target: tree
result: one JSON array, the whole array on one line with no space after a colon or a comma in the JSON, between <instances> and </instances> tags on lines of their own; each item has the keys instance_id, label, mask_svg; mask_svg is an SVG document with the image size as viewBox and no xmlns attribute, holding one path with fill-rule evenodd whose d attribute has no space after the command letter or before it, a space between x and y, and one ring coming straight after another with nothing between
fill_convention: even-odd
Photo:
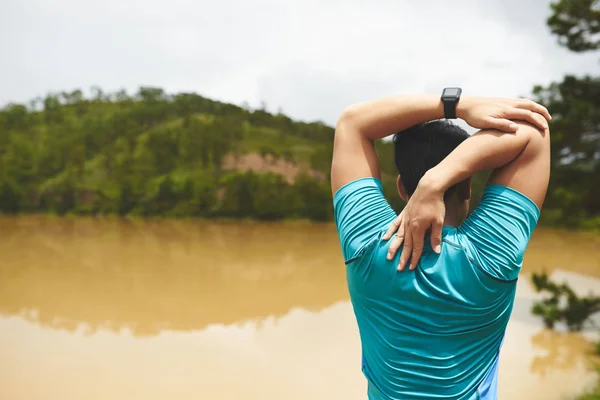
<instances>
[{"instance_id":1,"label":"tree","mask_svg":"<svg viewBox=\"0 0 600 400\"><path fill-rule=\"evenodd\" d=\"M573 51L578 52L600 49L600 1L596 0L562 0L551 4L553 14L548 18L547 23L550 28L552 33L558 36L559 43Z\"/></svg>"},{"instance_id":2,"label":"tree","mask_svg":"<svg viewBox=\"0 0 600 400\"><path fill-rule=\"evenodd\" d=\"M92 86L90 89L91 94L94 101L101 102L104 100L104 93L100 87L96 86Z\"/></svg>"},{"instance_id":3,"label":"tree","mask_svg":"<svg viewBox=\"0 0 600 400\"><path fill-rule=\"evenodd\" d=\"M295 158L293 154L289 149L286 149L282 151L281 156L285 162L292 164L296 164Z\"/></svg>"},{"instance_id":4,"label":"tree","mask_svg":"<svg viewBox=\"0 0 600 400\"><path fill-rule=\"evenodd\" d=\"M534 273L532 279L536 292L547 292L550 296L541 301L535 302L532 310L533 314L541 317L548 328L553 328L556 323L562 322L566 323L569 329L573 331L578 331L582 329L585 323L594 314L600 312L600 296L596 296L592 295L583 297L578 296L567 284L558 284L551 281L546 273L538 274Z\"/></svg>"},{"instance_id":5,"label":"tree","mask_svg":"<svg viewBox=\"0 0 600 400\"><path fill-rule=\"evenodd\" d=\"M200 174L195 180L193 194L198 215L205 216L209 216L214 210L217 204L217 189L218 189L216 181L206 174Z\"/></svg>"},{"instance_id":6,"label":"tree","mask_svg":"<svg viewBox=\"0 0 600 400\"><path fill-rule=\"evenodd\" d=\"M256 182L258 178L252 171L244 173L232 173L224 177L222 180L223 191L218 209L218 214L231 217L246 217L255 215L255 210L253 198L253 194L257 187Z\"/></svg>"},{"instance_id":7,"label":"tree","mask_svg":"<svg viewBox=\"0 0 600 400\"><path fill-rule=\"evenodd\" d=\"M165 91L161 88L145 87L141 87L138 92L137 96L143 101L150 103L156 103L165 100Z\"/></svg>"},{"instance_id":8,"label":"tree","mask_svg":"<svg viewBox=\"0 0 600 400\"><path fill-rule=\"evenodd\" d=\"M124 102L130 100L126 90L124 89L120 89L115 95L115 100L118 102Z\"/></svg>"},{"instance_id":9,"label":"tree","mask_svg":"<svg viewBox=\"0 0 600 400\"><path fill-rule=\"evenodd\" d=\"M233 146L233 142L238 141L241 137L242 131L242 127L238 120L233 119L219 118L214 121L210 144L211 157L213 164L213 166L218 175L221 169L221 166L226 155L229 153Z\"/></svg>"},{"instance_id":10,"label":"tree","mask_svg":"<svg viewBox=\"0 0 600 400\"><path fill-rule=\"evenodd\" d=\"M262 110L249 112L238 106L214 101L194 93L168 94L160 88L142 87L134 97L123 91L108 94L95 87L87 97L79 90L50 95L34 101L35 107L13 104L0 109L0 210L4 213L39 211L82 213L151 214L182 216L223 216L274 219L297 217L319 220L332 220L331 194L328 181L334 129L320 122L297 122L284 115L274 115ZM597 80L576 78L538 90L554 110L553 131L554 165L552 185L543 216L554 215L557 223L578 226L597 223L592 217L597 215L600 186L589 184L599 180L597 161L594 156L597 146ZM311 170L297 177L294 186L278 175L221 171L225 156L256 151L272 161L279 156L287 162L303 165L308 162ZM403 203L397 194L392 144L378 140L376 146L382 164L384 193L394 208L400 212Z\"/></svg>"},{"instance_id":11,"label":"tree","mask_svg":"<svg viewBox=\"0 0 600 400\"><path fill-rule=\"evenodd\" d=\"M251 191L254 214L257 218L265 220L277 220L292 216L295 204L292 190L283 176L271 173L256 175L254 182L254 186Z\"/></svg>"},{"instance_id":12,"label":"tree","mask_svg":"<svg viewBox=\"0 0 600 400\"><path fill-rule=\"evenodd\" d=\"M600 77L584 77L566 76L562 82L554 82L545 87L537 86L533 89L536 100L546 105L553 116L551 127L552 171L546 204L547 211L541 217L547 222L578 226L585 224L591 227L600 227L600 187L585 182L600 182ZM551 4L553 14L548 18L547 23L551 30L558 38L560 44L576 52L592 51L600 49L600 13L598 0L562 0Z\"/></svg>"},{"instance_id":13,"label":"tree","mask_svg":"<svg viewBox=\"0 0 600 400\"><path fill-rule=\"evenodd\" d=\"M293 189L296 196L299 200L299 208L298 213L300 217L318 221L324 221L331 220L333 213L333 206L330 188L328 184L321 182L304 172L297 176L295 182Z\"/></svg>"},{"instance_id":14,"label":"tree","mask_svg":"<svg viewBox=\"0 0 600 400\"><path fill-rule=\"evenodd\" d=\"M0 179L0 212L12 213L16 213L21 210L21 206L24 198L24 194L19 186L14 181L9 178Z\"/></svg>"},{"instance_id":15,"label":"tree","mask_svg":"<svg viewBox=\"0 0 600 400\"><path fill-rule=\"evenodd\" d=\"M63 120L63 112L62 112L60 100L58 95L48 94L44 100L43 104L47 123L61 123Z\"/></svg>"},{"instance_id":16,"label":"tree","mask_svg":"<svg viewBox=\"0 0 600 400\"><path fill-rule=\"evenodd\" d=\"M331 166L333 151L333 142L323 145L318 147L311 155L310 160L310 164L311 168L319 171L329 176Z\"/></svg>"},{"instance_id":17,"label":"tree","mask_svg":"<svg viewBox=\"0 0 600 400\"><path fill-rule=\"evenodd\" d=\"M28 111L26 107L22 105L18 104L9 104L0 114L0 127L2 127L4 132L7 132L11 130L24 130L27 126L28 115Z\"/></svg>"}]
</instances>

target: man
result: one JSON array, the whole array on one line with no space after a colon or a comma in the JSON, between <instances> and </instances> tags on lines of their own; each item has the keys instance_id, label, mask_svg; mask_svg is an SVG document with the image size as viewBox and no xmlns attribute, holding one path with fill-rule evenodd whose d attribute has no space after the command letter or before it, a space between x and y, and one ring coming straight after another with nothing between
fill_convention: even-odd
<instances>
[{"instance_id":1,"label":"man","mask_svg":"<svg viewBox=\"0 0 600 400\"><path fill-rule=\"evenodd\" d=\"M513 305L517 278L526 246L538 219L548 184L550 161L548 111L539 104L524 99L497 99L462 96L460 88L446 88L441 96L399 96L353 105L343 112L336 127L331 175L335 218L347 271L348 286L361 338L363 359L362 370L368 381L368 399L496 399L499 352ZM399 195L408 202L398 219L384 197L381 188L379 163L373 142L394 133L395 158L399 174L397 181ZM478 207L467 217L470 195L470 177L477 171L494 169ZM482 130L470 137L460 128L445 121L425 122L444 118L463 118L469 125ZM403 239L402 255L395 254ZM396 240L386 241L397 230ZM430 232L431 239L424 241L424 236Z\"/></svg>"}]
</instances>

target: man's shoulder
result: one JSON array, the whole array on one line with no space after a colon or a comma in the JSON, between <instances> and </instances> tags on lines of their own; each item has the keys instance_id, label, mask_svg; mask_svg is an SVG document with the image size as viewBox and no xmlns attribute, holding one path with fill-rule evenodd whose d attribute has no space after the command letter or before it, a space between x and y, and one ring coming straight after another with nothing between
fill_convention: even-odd
<instances>
[{"instance_id":1,"label":"man's shoulder","mask_svg":"<svg viewBox=\"0 0 600 400\"><path fill-rule=\"evenodd\" d=\"M517 190L502 185L493 184L486 187L480 202L474 210L458 228L459 237L476 264L485 272L503 282L512 282L516 280L522 266L523 255L539 218L540 212L535 203Z\"/></svg>"},{"instance_id":2,"label":"man's shoulder","mask_svg":"<svg viewBox=\"0 0 600 400\"><path fill-rule=\"evenodd\" d=\"M396 216L396 214L386 200L383 194L381 181L377 178L371 177L365 177L350 182L338 189L333 197L334 217L344 256L344 260L347 264L358 257L367 245L377 238L382 229L390 224Z\"/></svg>"},{"instance_id":3,"label":"man's shoulder","mask_svg":"<svg viewBox=\"0 0 600 400\"><path fill-rule=\"evenodd\" d=\"M361 191L382 191L382 184L380 179L373 177L364 177L349 182L345 184L335 191L333 198L334 206L338 205L342 202L349 197L353 198L359 196Z\"/></svg>"}]
</instances>

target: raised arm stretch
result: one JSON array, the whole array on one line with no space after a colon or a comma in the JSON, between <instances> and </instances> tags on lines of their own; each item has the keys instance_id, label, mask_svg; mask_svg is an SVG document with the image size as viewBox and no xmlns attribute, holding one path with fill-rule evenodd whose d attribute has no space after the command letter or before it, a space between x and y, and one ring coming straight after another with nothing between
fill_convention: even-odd
<instances>
[{"instance_id":1,"label":"raised arm stretch","mask_svg":"<svg viewBox=\"0 0 600 400\"><path fill-rule=\"evenodd\" d=\"M437 192L443 193L446 189L480 171L493 169L494 172L490 179L489 184L499 184L513 188L530 198L541 210L549 181L550 163L550 139L548 130L541 130L525 122L518 122L519 129L513 134L504 134L495 130L482 130L466 140L438 165L427 172L422 180L422 185L427 185Z\"/></svg>"},{"instance_id":2,"label":"raised arm stretch","mask_svg":"<svg viewBox=\"0 0 600 400\"><path fill-rule=\"evenodd\" d=\"M363 177L380 177L379 161L372 142L420 123L444 117L443 106L438 95L416 95L414 96L397 96L361 103L348 107L341 115L336 127L331 177L333 194L344 184ZM549 118L547 110L538 104L527 100L517 99L496 99L465 96L458 103L457 116L465 120L473 127L482 129L491 128L506 132L515 132L518 126L513 120L527 121L542 128L548 127L545 118ZM515 139L503 139L501 146L510 145L510 141L516 141L516 146L524 144L520 134L517 139L514 135L507 136ZM471 164L475 167L481 166L479 162Z\"/></svg>"},{"instance_id":3,"label":"raised arm stretch","mask_svg":"<svg viewBox=\"0 0 600 400\"><path fill-rule=\"evenodd\" d=\"M441 243L441 232L444 215L443 193L447 188L481 170L496 169L490 181L516 189L534 201L540 209L546 192L549 176L549 136L547 120L551 117L543 106L529 100L488 98L463 96L457 105L457 116L475 128L484 129L464 142L448 157L424 176L404 211L405 244L400 263L402 269L412 255L412 265L417 265L421 254L425 232L431 227L431 244L434 249ZM374 146L374 141L422 122L442 118L444 113L439 96L433 95L396 96L358 104L348 107L342 114L336 127L331 175L332 193L353 180L365 177L381 177L379 162ZM391 232L397 230L401 223L400 218L387 231L386 238L391 237ZM392 244L391 248L397 249L400 243ZM409 220L412 229L407 229Z\"/></svg>"}]
</instances>

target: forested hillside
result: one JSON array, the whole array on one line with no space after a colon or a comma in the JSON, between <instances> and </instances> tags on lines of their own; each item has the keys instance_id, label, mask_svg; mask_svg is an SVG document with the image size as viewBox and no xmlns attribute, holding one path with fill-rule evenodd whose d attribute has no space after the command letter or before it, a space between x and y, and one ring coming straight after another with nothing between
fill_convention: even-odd
<instances>
[{"instance_id":1,"label":"forested hillside","mask_svg":"<svg viewBox=\"0 0 600 400\"><path fill-rule=\"evenodd\" d=\"M282 114L274 115L262 110L251 110L211 100L192 93L168 95L162 89L143 87L132 97L123 91L109 95L96 88L92 98L85 98L81 91L49 95L25 105L9 105L0 111L0 210L4 213L40 212L87 214L247 217L270 219L297 217L328 221L333 216L328 178L334 129L323 124L296 122ZM393 163L389 146L381 144L380 148L389 183L393 185Z\"/></svg>"},{"instance_id":2,"label":"forested hillside","mask_svg":"<svg viewBox=\"0 0 600 400\"><path fill-rule=\"evenodd\" d=\"M326 221L332 219L332 201L328 182L334 129L322 123L296 122L281 113L273 114L261 109L254 110L211 100L193 93L167 94L161 88L142 87L134 96L123 92L106 94L96 87L87 99L79 89L32 100L28 105L11 104L0 110L0 212L7 214L38 212L84 214L253 218L268 220L303 218ZM575 226L598 226L598 185L588 185L599 173L593 154L596 144L591 146L592 156L564 163L565 148L576 149L590 145L583 135L564 135L570 124L579 123L576 114L571 121L559 117L552 121L559 130L552 140L561 147L554 149L554 186L548 198L547 223ZM385 194L398 212L403 204L396 192L392 144L380 141L377 146L381 161ZM572 82L567 82L537 91L555 111L562 103L553 94ZM474 179L474 204L476 204L485 180L485 174ZM597 80L587 80L579 91L597 87ZM584 100L572 100L573 104L587 109Z\"/></svg>"}]
</instances>

